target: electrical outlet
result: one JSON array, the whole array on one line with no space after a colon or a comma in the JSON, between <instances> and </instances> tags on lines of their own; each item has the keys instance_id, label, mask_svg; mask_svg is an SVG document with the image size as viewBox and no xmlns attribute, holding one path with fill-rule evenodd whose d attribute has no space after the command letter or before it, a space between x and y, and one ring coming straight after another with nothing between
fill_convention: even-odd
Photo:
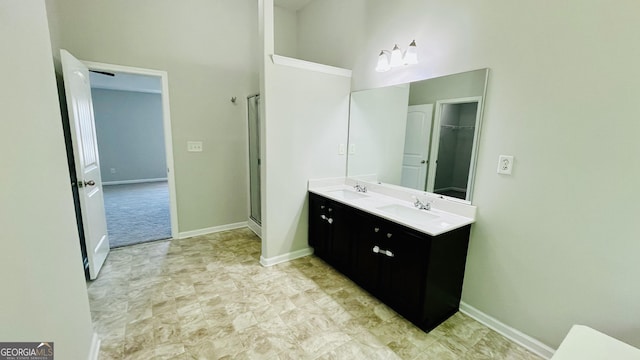
<instances>
[{"instance_id":1,"label":"electrical outlet","mask_svg":"<svg viewBox=\"0 0 640 360\"><path fill-rule=\"evenodd\" d=\"M188 152L202 152L203 150L203 145L202 141L189 141L187 142Z\"/></svg>"},{"instance_id":2,"label":"electrical outlet","mask_svg":"<svg viewBox=\"0 0 640 360\"><path fill-rule=\"evenodd\" d=\"M338 154L341 155L345 155L346 151L346 147L345 144L339 144L338 150Z\"/></svg>"},{"instance_id":3,"label":"electrical outlet","mask_svg":"<svg viewBox=\"0 0 640 360\"><path fill-rule=\"evenodd\" d=\"M500 155L499 157L497 173L501 174L510 175L512 174L512 172L514 157L505 155Z\"/></svg>"}]
</instances>

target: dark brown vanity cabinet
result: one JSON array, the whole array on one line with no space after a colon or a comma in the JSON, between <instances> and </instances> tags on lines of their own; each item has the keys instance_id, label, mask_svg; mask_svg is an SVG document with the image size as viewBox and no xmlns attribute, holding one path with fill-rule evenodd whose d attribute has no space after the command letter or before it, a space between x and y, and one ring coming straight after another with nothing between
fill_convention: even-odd
<instances>
[{"instance_id":1,"label":"dark brown vanity cabinet","mask_svg":"<svg viewBox=\"0 0 640 360\"><path fill-rule=\"evenodd\" d=\"M310 196L309 203L309 245L313 247L316 254L337 269L344 273L348 273L351 253L350 230L350 208L340 203L316 195Z\"/></svg>"},{"instance_id":2,"label":"dark brown vanity cabinet","mask_svg":"<svg viewBox=\"0 0 640 360\"><path fill-rule=\"evenodd\" d=\"M429 238L423 234L418 234L403 227L375 217L361 214L355 217L361 219L353 238L354 251L352 259L353 275L353 280L369 291L375 294L400 313L411 319L413 313L420 308L421 295L424 281L423 280L429 255Z\"/></svg>"},{"instance_id":3,"label":"dark brown vanity cabinet","mask_svg":"<svg viewBox=\"0 0 640 360\"><path fill-rule=\"evenodd\" d=\"M426 331L431 330L458 310L461 295L469 236L470 225L436 236L431 236L315 194L310 192L309 225L309 242L318 256L322 258L419 327Z\"/></svg>"}]
</instances>

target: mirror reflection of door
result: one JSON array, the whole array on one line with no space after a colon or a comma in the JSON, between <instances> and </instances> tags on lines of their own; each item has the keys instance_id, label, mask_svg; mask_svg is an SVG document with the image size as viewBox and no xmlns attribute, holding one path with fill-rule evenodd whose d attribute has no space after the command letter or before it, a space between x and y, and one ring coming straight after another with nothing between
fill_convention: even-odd
<instances>
[{"instance_id":1,"label":"mirror reflection of door","mask_svg":"<svg viewBox=\"0 0 640 360\"><path fill-rule=\"evenodd\" d=\"M438 159L430 164L426 190L432 192L456 198L469 200L470 196L469 192L471 183L470 168L474 161L476 148L475 143L478 122L480 118L480 97L437 101L436 106L436 111L432 136L433 140L431 146L431 159Z\"/></svg>"},{"instance_id":2,"label":"mirror reflection of door","mask_svg":"<svg viewBox=\"0 0 640 360\"><path fill-rule=\"evenodd\" d=\"M405 139L401 179L401 185L407 187L419 190L424 190L426 185L429 151L429 144L431 133L433 114L433 104L424 104L422 105L412 105L408 107Z\"/></svg>"}]
</instances>

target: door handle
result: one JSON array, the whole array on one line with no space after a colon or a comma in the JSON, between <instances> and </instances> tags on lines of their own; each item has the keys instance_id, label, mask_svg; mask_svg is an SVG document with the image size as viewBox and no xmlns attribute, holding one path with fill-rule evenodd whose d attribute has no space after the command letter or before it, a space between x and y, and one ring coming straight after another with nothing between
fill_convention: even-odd
<instances>
[{"instance_id":1,"label":"door handle","mask_svg":"<svg viewBox=\"0 0 640 360\"><path fill-rule=\"evenodd\" d=\"M426 160L422 160L421 163L421 164L425 164L426 162Z\"/></svg>"},{"instance_id":2,"label":"door handle","mask_svg":"<svg viewBox=\"0 0 640 360\"><path fill-rule=\"evenodd\" d=\"M82 188L88 186L95 186L95 184L96 184L94 180L90 180L88 181L80 180L82 181L78 181L77 184L78 188Z\"/></svg>"}]
</instances>

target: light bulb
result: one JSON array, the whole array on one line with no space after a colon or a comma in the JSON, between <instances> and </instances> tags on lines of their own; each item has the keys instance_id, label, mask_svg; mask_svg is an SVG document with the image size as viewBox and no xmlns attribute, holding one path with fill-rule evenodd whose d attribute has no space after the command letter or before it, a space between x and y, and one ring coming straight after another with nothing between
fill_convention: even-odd
<instances>
[{"instance_id":1,"label":"light bulb","mask_svg":"<svg viewBox=\"0 0 640 360\"><path fill-rule=\"evenodd\" d=\"M412 42L405 53L404 58L404 64L418 64L417 47L414 39Z\"/></svg>"},{"instance_id":2,"label":"light bulb","mask_svg":"<svg viewBox=\"0 0 640 360\"><path fill-rule=\"evenodd\" d=\"M381 51L378 60L377 65L375 70L378 72L385 72L391 69L390 68L390 67L388 59L384 51Z\"/></svg>"},{"instance_id":3,"label":"light bulb","mask_svg":"<svg viewBox=\"0 0 640 360\"><path fill-rule=\"evenodd\" d=\"M391 53L390 65L391 67L395 67L402 66L403 64L402 53L396 43Z\"/></svg>"}]
</instances>

